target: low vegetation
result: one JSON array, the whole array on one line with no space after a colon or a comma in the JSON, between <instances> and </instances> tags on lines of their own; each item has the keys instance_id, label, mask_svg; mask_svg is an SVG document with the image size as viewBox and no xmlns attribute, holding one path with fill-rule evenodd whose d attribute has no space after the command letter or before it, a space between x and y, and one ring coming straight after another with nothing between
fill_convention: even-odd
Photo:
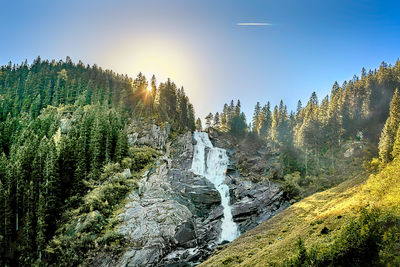
<instances>
[{"instance_id":1,"label":"low vegetation","mask_svg":"<svg viewBox=\"0 0 400 267\"><path fill-rule=\"evenodd\" d=\"M128 157L124 158L123 162L131 162L129 167L136 171L132 174L126 169L121 168L118 163L112 163L105 165L101 177L101 181L91 185L89 191L84 197L81 204L78 208L66 211L63 215L63 222L46 249L46 262L57 262L57 266L85 265L89 265L98 251L112 251L112 254L117 254L124 249L126 242L123 236L117 233L116 229L118 225L118 212L123 206L126 195L137 188L137 183L140 179L143 173L154 161L158 154L154 149L146 148L134 148L130 149Z\"/></svg>"}]
</instances>

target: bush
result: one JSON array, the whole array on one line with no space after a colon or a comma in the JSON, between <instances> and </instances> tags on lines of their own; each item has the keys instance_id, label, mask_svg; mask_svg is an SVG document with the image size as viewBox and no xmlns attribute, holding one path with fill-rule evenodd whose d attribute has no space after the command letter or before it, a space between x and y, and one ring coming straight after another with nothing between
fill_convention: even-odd
<instances>
[{"instance_id":1,"label":"bush","mask_svg":"<svg viewBox=\"0 0 400 267\"><path fill-rule=\"evenodd\" d=\"M145 147L141 148L130 148L129 151L129 158L127 158L123 159L123 163L122 163L124 168L129 168L134 171L138 171L142 169L152 162L159 154L156 150L153 149L148 147Z\"/></svg>"},{"instance_id":2,"label":"bush","mask_svg":"<svg viewBox=\"0 0 400 267\"><path fill-rule=\"evenodd\" d=\"M300 197L301 191L301 187L299 186L300 180L301 182L301 177L299 172L293 172L295 173L285 175L284 180L284 184L283 182L282 187L284 191L284 197L289 200L293 199L297 199Z\"/></svg>"},{"instance_id":3,"label":"bush","mask_svg":"<svg viewBox=\"0 0 400 267\"><path fill-rule=\"evenodd\" d=\"M297 245L298 248L297 255L285 263L286 266L383 266L399 266L400 260L400 251L398 250L400 243L400 218L392 212L372 209L374 210L363 210L360 217L351 221L348 225L346 225L336 238L331 246L327 248L322 246L314 247L307 251L303 243L300 238Z\"/></svg>"}]
</instances>

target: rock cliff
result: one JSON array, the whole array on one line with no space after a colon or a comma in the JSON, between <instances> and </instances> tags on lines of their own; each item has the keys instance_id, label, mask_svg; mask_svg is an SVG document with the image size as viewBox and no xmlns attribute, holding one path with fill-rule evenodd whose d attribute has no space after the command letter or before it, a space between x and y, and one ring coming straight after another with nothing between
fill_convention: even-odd
<instances>
[{"instance_id":1,"label":"rock cliff","mask_svg":"<svg viewBox=\"0 0 400 267\"><path fill-rule=\"evenodd\" d=\"M203 177L193 174L190 170L193 154L193 141L192 133L188 132L178 137L171 143L167 140L169 129L153 126L143 134L131 133L136 142L152 146L159 149L164 149L164 154L153 168L144 174L137 190L133 191L128 197L122 212L118 216L120 222L117 231L124 235L130 245L123 254L113 259L103 259L102 266L193 266L205 260L215 249L219 244L217 243L221 230L221 221L223 214L220 196L212 184ZM282 196L282 190L278 184L266 182L262 183L255 183L248 180L243 180L236 168L232 167L228 174L225 182L229 187L230 191L233 220L238 224L241 233L257 226L260 222L269 218L285 206Z\"/></svg>"}]
</instances>

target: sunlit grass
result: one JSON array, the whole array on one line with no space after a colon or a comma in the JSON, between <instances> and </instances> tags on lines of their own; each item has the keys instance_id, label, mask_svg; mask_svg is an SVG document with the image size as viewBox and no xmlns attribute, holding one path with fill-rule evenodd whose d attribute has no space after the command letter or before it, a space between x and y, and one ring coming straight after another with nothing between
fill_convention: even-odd
<instances>
[{"instance_id":1,"label":"sunlit grass","mask_svg":"<svg viewBox=\"0 0 400 267\"><path fill-rule=\"evenodd\" d=\"M305 241L306 247L314 245L324 248L330 246L342 227L352 219L359 216L360 210L366 207L373 207L383 209L399 210L400 204L400 159L396 159L377 174L370 176L366 173L361 173L333 188L310 196L300 201L249 232L245 233L222 250L216 251L215 255L200 266L230 266L234 265L247 266L279 266L286 260L294 256L296 240L300 237ZM326 226L328 233L321 232Z\"/></svg>"}]
</instances>

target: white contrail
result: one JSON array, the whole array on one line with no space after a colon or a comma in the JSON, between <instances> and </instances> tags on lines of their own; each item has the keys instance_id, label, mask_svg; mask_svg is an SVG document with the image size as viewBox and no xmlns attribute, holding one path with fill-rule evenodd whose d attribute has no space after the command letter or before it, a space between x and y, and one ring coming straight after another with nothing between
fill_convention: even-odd
<instances>
[{"instance_id":1,"label":"white contrail","mask_svg":"<svg viewBox=\"0 0 400 267\"><path fill-rule=\"evenodd\" d=\"M269 23L265 23L253 22L244 22L240 23L237 23L237 26L270 26L273 24Z\"/></svg>"}]
</instances>

